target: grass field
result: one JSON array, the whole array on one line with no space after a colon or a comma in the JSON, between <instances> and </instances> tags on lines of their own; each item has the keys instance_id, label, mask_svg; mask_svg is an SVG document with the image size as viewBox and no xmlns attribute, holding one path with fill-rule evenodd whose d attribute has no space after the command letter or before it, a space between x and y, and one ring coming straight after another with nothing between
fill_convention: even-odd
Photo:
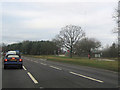
<instances>
[{"instance_id":1,"label":"grass field","mask_svg":"<svg viewBox=\"0 0 120 90\"><path fill-rule=\"evenodd\" d=\"M78 57L75 57L71 58L64 56L60 56L46 55L39 56L35 55L26 55L32 57L45 59L53 61L62 62L66 63L75 64L79 65L92 67L105 69L114 71L118 71L118 61L99 61L95 59L90 59L90 60L87 58L80 57L82 58Z\"/></svg>"}]
</instances>

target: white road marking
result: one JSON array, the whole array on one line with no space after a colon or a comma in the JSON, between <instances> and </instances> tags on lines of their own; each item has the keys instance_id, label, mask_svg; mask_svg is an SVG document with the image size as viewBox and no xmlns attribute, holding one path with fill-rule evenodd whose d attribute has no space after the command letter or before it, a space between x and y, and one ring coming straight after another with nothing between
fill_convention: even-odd
<instances>
[{"instance_id":1,"label":"white road marking","mask_svg":"<svg viewBox=\"0 0 120 90\"><path fill-rule=\"evenodd\" d=\"M42 63L39 64L46 65L48 64Z\"/></svg>"},{"instance_id":2,"label":"white road marking","mask_svg":"<svg viewBox=\"0 0 120 90\"><path fill-rule=\"evenodd\" d=\"M28 72L27 74L28 74L31 79L32 79L35 84L39 83L38 82L31 74L31 73Z\"/></svg>"},{"instance_id":3,"label":"white road marking","mask_svg":"<svg viewBox=\"0 0 120 90\"><path fill-rule=\"evenodd\" d=\"M45 59L41 59L39 60L46 61L46 59Z\"/></svg>"},{"instance_id":4,"label":"white road marking","mask_svg":"<svg viewBox=\"0 0 120 90\"><path fill-rule=\"evenodd\" d=\"M37 63L39 62L35 61L33 61Z\"/></svg>"},{"instance_id":5,"label":"white road marking","mask_svg":"<svg viewBox=\"0 0 120 90\"><path fill-rule=\"evenodd\" d=\"M43 59L46 61L48 59Z\"/></svg>"},{"instance_id":6,"label":"white road marking","mask_svg":"<svg viewBox=\"0 0 120 90\"><path fill-rule=\"evenodd\" d=\"M45 87L40 87L38 88L43 89Z\"/></svg>"},{"instance_id":7,"label":"white road marking","mask_svg":"<svg viewBox=\"0 0 120 90\"><path fill-rule=\"evenodd\" d=\"M36 64L36 61L32 61L35 62Z\"/></svg>"},{"instance_id":8,"label":"white road marking","mask_svg":"<svg viewBox=\"0 0 120 90\"><path fill-rule=\"evenodd\" d=\"M28 70L24 67L23 65L23 69L26 70Z\"/></svg>"},{"instance_id":9,"label":"white road marking","mask_svg":"<svg viewBox=\"0 0 120 90\"><path fill-rule=\"evenodd\" d=\"M57 68L59 67L50 66L50 67L58 70L63 70L59 68Z\"/></svg>"},{"instance_id":10,"label":"white road marking","mask_svg":"<svg viewBox=\"0 0 120 90\"><path fill-rule=\"evenodd\" d=\"M95 81L102 83L103 83L103 81L96 79L86 76L79 74L72 72L69 73L82 77Z\"/></svg>"}]
</instances>

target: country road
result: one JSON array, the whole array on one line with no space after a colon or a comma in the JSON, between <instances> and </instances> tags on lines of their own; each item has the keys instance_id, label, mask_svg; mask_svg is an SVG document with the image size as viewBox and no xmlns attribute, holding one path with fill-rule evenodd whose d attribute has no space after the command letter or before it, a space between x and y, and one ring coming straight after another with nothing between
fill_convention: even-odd
<instances>
[{"instance_id":1,"label":"country road","mask_svg":"<svg viewBox=\"0 0 120 90\"><path fill-rule=\"evenodd\" d=\"M84 66L81 66L68 64L57 62L49 61L42 59L33 58L29 57L23 57L23 69L8 69L4 70L2 67L2 88L117 88L118 86L118 73L116 72L100 69L93 68Z\"/></svg>"}]
</instances>

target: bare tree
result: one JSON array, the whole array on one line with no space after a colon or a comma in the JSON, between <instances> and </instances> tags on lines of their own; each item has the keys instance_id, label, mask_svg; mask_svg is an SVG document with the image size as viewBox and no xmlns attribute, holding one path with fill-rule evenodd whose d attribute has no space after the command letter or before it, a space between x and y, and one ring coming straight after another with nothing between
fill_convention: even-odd
<instances>
[{"instance_id":1,"label":"bare tree","mask_svg":"<svg viewBox=\"0 0 120 90\"><path fill-rule=\"evenodd\" d=\"M118 1L118 4L117 9L116 7L112 17L116 22L117 23L115 27L112 31L114 33L118 33L119 28L120 28L118 24L120 23L120 1Z\"/></svg>"},{"instance_id":2,"label":"bare tree","mask_svg":"<svg viewBox=\"0 0 120 90\"><path fill-rule=\"evenodd\" d=\"M69 50L70 50L70 56L72 59L73 46L80 40L85 36L85 32L82 30L80 26L70 25L68 25L62 28L61 29L60 33L58 34L56 40L60 42L59 46L60 45L61 45Z\"/></svg>"}]
</instances>

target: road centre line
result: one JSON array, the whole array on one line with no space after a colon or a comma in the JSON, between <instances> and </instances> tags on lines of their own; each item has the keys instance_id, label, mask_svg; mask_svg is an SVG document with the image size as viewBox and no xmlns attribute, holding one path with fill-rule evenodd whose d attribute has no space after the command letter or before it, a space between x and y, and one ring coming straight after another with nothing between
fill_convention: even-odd
<instances>
[{"instance_id":1,"label":"road centre line","mask_svg":"<svg viewBox=\"0 0 120 90\"><path fill-rule=\"evenodd\" d=\"M59 68L57 68L59 67L50 66L50 67L58 70L63 70Z\"/></svg>"},{"instance_id":2,"label":"road centre line","mask_svg":"<svg viewBox=\"0 0 120 90\"><path fill-rule=\"evenodd\" d=\"M89 79L95 81L102 83L103 83L103 81L96 79L86 76L79 74L72 72L68 72L70 73L81 77Z\"/></svg>"},{"instance_id":3,"label":"road centre line","mask_svg":"<svg viewBox=\"0 0 120 90\"><path fill-rule=\"evenodd\" d=\"M46 65L48 64L41 63L39 64Z\"/></svg>"},{"instance_id":4,"label":"road centre line","mask_svg":"<svg viewBox=\"0 0 120 90\"><path fill-rule=\"evenodd\" d=\"M45 87L40 87L38 88L43 89Z\"/></svg>"},{"instance_id":5,"label":"road centre line","mask_svg":"<svg viewBox=\"0 0 120 90\"><path fill-rule=\"evenodd\" d=\"M32 73L28 72L27 73L34 83L37 84L39 82L30 74Z\"/></svg>"},{"instance_id":6,"label":"road centre line","mask_svg":"<svg viewBox=\"0 0 120 90\"><path fill-rule=\"evenodd\" d=\"M26 70L28 70L24 67L23 65L23 69Z\"/></svg>"},{"instance_id":7,"label":"road centre line","mask_svg":"<svg viewBox=\"0 0 120 90\"><path fill-rule=\"evenodd\" d=\"M32 61L31 59L31 61L36 63L36 61Z\"/></svg>"},{"instance_id":8,"label":"road centre line","mask_svg":"<svg viewBox=\"0 0 120 90\"><path fill-rule=\"evenodd\" d=\"M35 61L33 61L37 63L39 62Z\"/></svg>"},{"instance_id":9,"label":"road centre line","mask_svg":"<svg viewBox=\"0 0 120 90\"><path fill-rule=\"evenodd\" d=\"M46 59L45 59L41 59L39 60L46 61Z\"/></svg>"}]
</instances>

